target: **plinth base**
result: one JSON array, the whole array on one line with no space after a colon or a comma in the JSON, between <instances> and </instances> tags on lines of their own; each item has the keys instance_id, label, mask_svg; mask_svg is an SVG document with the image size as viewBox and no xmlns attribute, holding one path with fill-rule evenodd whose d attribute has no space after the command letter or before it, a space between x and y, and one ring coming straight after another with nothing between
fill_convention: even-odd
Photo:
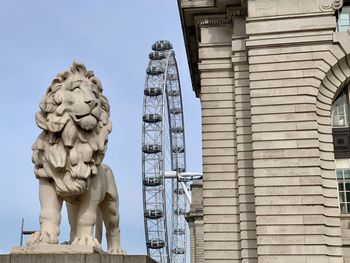
<instances>
[{"instance_id":1,"label":"plinth base","mask_svg":"<svg viewBox=\"0 0 350 263\"><path fill-rule=\"evenodd\" d=\"M11 250L11 254L89 254L98 253L100 254L105 253L100 249L96 247L90 246L83 246L61 245L53 245L37 244L39 245L35 245L23 246L13 247Z\"/></svg>"},{"instance_id":2,"label":"plinth base","mask_svg":"<svg viewBox=\"0 0 350 263\"><path fill-rule=\"evenodd\" d=\"M93 254L20 254L0 255L0 263L113 263L156 263L155 261L145 256L118 255L102 254L95 253Z\"/></svg>"}]
</instances>

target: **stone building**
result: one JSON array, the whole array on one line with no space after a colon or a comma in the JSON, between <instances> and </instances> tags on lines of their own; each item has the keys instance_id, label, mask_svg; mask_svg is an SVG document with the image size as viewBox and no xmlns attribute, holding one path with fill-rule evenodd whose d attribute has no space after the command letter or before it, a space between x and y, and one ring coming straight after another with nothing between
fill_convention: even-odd
<instances>
[{"instance_id":1,"label":"stone building","mask_svg":"<svg viewBox=\"0 0 350 263\"><path fill-rule=\"evenodd\" d=\"M350 262L350 196L349 103L350 57L350 40L349 23L350 1L334 0L178 0L179 8L194 90L201 102L202 116L203 179L201 199L188 215L192 232L191 240L196 249L191 251L192 262L218 263L222 262L253 263L331 263ZM202 212L198 205L202 205Z\"/></svg>"}]
</instances>

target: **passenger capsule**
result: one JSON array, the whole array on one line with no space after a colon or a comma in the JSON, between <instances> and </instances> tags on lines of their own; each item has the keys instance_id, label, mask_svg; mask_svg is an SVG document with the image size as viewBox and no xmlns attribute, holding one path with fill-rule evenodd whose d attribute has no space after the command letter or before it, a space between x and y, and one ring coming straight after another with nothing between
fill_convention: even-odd
<instances>
[{"instance_id":1,"label":"passenger capsule","mask_svg":"<svg viewBox=\"0 0 350 263\"><path fill-rule=\"evenodd\" d=\"M164 69L156 66L149 66L146 71L147 74L152 75L159 75L164 73Z\"/></svg>"},{"instance_id":2,"label":"passenger capsule","mask_svg":"<svg viewBox=\"0 0 350 263\"><path fill-rule=\"evenodd\" d=\"M153 187L158 186L162 184L162 178L158 176L159 177L148 177L143 180L143 185L149 187Z\"/></svg>"},{"instance_id":3,"label":"passenger capsule","mask_svg":"<svg viewBox=\"0 0 350 263\"><path fill-rule=\"evenodd\" d=\"M167 92L168 96L179 96L180 92L179 90L171 90Z\"/></svg>"},{"instance_id":4,"label":"passenger capsule","mask_svg":"<svg viewBox=\"0 0 350 263\"><path fill-rule=\"evenodd\" d=\"M185 230L183 229L174 229L173 232L175 235L184 235L185 234Z\"/></svg>"},{"instance_id":5,"label":"passenger capsule","mask_svg":"<svg viewBox=\"0 0 350 263\"><path fill-rule=\"evenodd\" d=\"M185 252L184 248L174 248L172 251L173 254L177 254L180 255L184 254Z\"/></svg>"},{"instance_id":6,"label":"passenger capsule","mask_svg":"<svg viewBox=\"0 0 350 263\"><path fill-rule=\"evenodd\" d=\"M185 214L185 210L180 208L179 209L175 209L174 212L174 213L178 215L182 215Z\"/></svg>"},{"instance_id":7,"label":"passenger capsule","mask_svg":"<svg viewBox=\"0 0 350 263\"><path fill-rule=\"evenodd\" d=\"M142 150L144 153L153 154L161 152L162 148L161 150L161 145L157 144L146 144L142 146Z\"/></svg>"},{"instance_id":8,"label":"passenger capsule","mask_svg":"<svg viewBox=\"0 0 350 263\"><path fill-rule=\"evenodd\" d=\"M172 44L170 42L166 40L158 40L160 41L156 41L152 46L152 50L155 51L162 51L169 50L173 48Z\"/></svg>"},{"instance_id":9,"label":"passenger capsule","mask_svg":"<svg viewBox=\"0 0 350 263\"><path fill-rule=\"evenodd\" d=\"M152 60L161 60L165 58L166 56L164 52L160 51L154 51L149 54L149 58Z\"/></svg>"},{"instance_id":10,"label":"passenger capsule","mask_svg":"<svg viewBox=\"0 0 350 263\"><path fill-rule=\"evenodd\" d=\"M178 80L178 76L175 74L171 74L167 75L167 80L174 81L174 80Z\"/></svg>"},{"instance_id":11,"label":"passenger capsule","mask_svg":"<svg viewBox=\"0 0 350 263\"><path fill-rule=\"evenodd\" d=\"M170 111L170 113L174 114L178 114L182 113L182 109L180 108L172 108L168 111Z\"/></svg>"},{"instance_id":12,"label":"passenger capsule","mask_svg":"<svg viewBox=\"0 0 350 263\"><path fill-rule=\"evenodd\" d=\"M152 97L162 95L163 93L161 88L153 87L147 87L149 88L145 88L144 93L146 96L150 96Z\"/></svg>"},{"instance_id":13,"label":"passenger capsule","mask_svg":"<svg viewBox=\"0 0 350 263\"><path fill-rule=\"evenodd\" d=\"M144 212L144 217L148 218L149 219L158 219L163 217L163 213L162 210L156 209L149 209Z\"/></svg>"},{"instance_id":14,"label":"passenger capsule","mask_svg":"<svg viewBox=\"0 0 350 263\"><path fill-rule=\"evenodd\" d=\"M159 239L151 239L146 242L146 246L149 248L154 249L160 249L164 247L165 246L165 242L163 240Z\"/></svg>"},{"instance_id":15,"label":"passenger capsule","mask_svg":"<svg viewBox=\"0 0 350 263\"><path fill-rule=\"evenodd\" d=\"M184 177L179 177L178 180L180 182L187 182L190 180L188 178Z\"/></svg>"},{"instance_id":16,"label":"passenger capsule","mask_svg":"<svg viewBox=\"0 0 350 263\"><path fill-rule=\"evenodd\" d=\"M184 129L182 128L184 127L175 127L171 129L172 132L178 134L182 133Z\"/></svg>"},{"instance_id":17,"label":"passenger capsule","mask_svg":"<svg viewBox=\"0 0 350 263\"><path fill-rule=\"evenodd\" d=\"M162 116L159 114L147 114L143 115L143 121L147 123L156 123L162 121Z\"/></svg>"},{"instance_id":18,"label":"passenger capsule","mask_svg":"<svg viewBox=\"0 0 350 263\"><path fill-rule=\"evenodd\" d=\"M185 192L182 188L178 188L174 190L174 193L178 195L182 195L186 193Z\"/></svg>"}]
</instances>

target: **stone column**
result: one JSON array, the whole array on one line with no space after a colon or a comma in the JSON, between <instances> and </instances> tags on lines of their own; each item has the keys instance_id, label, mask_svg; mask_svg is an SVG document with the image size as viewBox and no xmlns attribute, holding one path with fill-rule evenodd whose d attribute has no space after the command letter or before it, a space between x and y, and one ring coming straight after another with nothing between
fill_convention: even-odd
<instances>
[{"instance_id":1,"label":"stone column","mask_svg":"<svg viewBox=\"0 0 350 263\"><path fill-rule=\"evenodd\" d=\"M285 1L248 0L247 35L247 45L249 60L253 155L258 257L259 263L281 262L286 263L343 262L341 246L338 201L334 169L329 161L330 155L325 158L325 154L320 146L325 137L318 129L318 116L316 110L316 99L322 79L326 78L326 74L341 50L333 44L333 32L335 28L335 17L333 12L320 12L319 1L307 0Z\"/></svg>"},{"instance_id":2,"label":"stone column","mask_svg":"<svg viewBox=\"0 0 350 263\"><path fill-rule=\"evenodd\" d=\"M249 67L245 43L246 38L245 29L245 24L244 9L230 9L228 13L232 13L233 25L234 30L232 38L232 62L234 69L235 100L236 116L237 146L238 174L239 196L240 226L241 245L242 263L250 263L257 262L256 227L254 184L253 167L252 136L251 123L251 111L249 79Z\"/></svg>"},{"instance_id":3,"label":"stone column","mask_svg":"<svg viewBox=\"0 0 350 263\"><path fill-rule=\"evenodd\" d=\"M203 214L203 194L202 181L198 180L193 182L191 186L192 190L191 193L192 197L192 201L189 213L186 214L186 219L189 225L190 233L190 263L204 263L204 245Z\"/></svg>"},{"instance_id":4,"label":"stone column","mask_svg":"<svg viewBox=\"0 0 350 263\"><path fill-rule=\"evenodd\" d=\"M206 263L231 262L241 262L240 216L239 211L237 164L237 142L234 76L231 59L232 47L232 20L225 15L214 15L212 16L196 16L196 23L199 34L198 44L199 52L199 61L198 65L201 83L200 92L200 97L202 109L202 136L203 158L203 203L204 225L204 257Z\"/></svg>"}]
</instances>

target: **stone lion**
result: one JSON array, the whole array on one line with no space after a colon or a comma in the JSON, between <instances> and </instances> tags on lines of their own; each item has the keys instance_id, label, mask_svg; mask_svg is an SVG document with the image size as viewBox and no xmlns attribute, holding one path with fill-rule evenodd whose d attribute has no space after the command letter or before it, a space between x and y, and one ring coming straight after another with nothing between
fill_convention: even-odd
<instances>
[{"instance_id":1,"label":"stone lion","mask_svg":"<svg viewBox=\"0 0 350 263\"><path fill-rule=\"evenodd\" d=\"M93 235L93 228L96 222L97 212L101 212L105 226L109 253L118 254L124 253L120 247L120 238L118 204L118 193L111 169L102 163L107 145L108 135L111 131L112 127L109 117L110 110L108 100L102 93L102 88L101 84L92 71L88 71L84 65L74 61L72 67L68 70L57 75L52 82L40 104L41 111L36 113L36 123L43 130L32 147L33 152L32 159L35 166L34 171L36 176L39 180L39 194L41 207L40 220L40 231L32 234L27 243L28 245L39 244L57 244L61 217L60 213L63 201L67 202L68 218L71 226L70 245L86 245L100 247L100 243Z\"/></svg>"}]
</instances>

